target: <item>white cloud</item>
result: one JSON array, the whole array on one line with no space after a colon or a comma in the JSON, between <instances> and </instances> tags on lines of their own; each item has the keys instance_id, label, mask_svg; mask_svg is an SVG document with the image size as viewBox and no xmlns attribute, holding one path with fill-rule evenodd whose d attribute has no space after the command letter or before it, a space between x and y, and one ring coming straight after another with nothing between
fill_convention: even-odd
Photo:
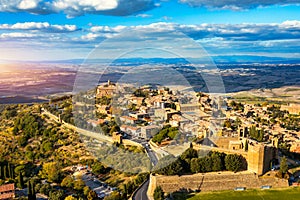
<instances>
[{"instance_id":1,"label":"white cloud","mask_svg":"<svg viewBox=\"0 0 300 200\"><path fill-rule=\"evenodd\" d=\"M71 9L78 10L82 8L85 10L106 10L115 9L118 5L118 4L117 0L83 0L85 1L79 0L57 0L53 2L53 6L60 10Z\"/></svg>"},{"instance_id":2,"label":"white cloud","mask_svg":"<svg viewBox=\"0 0 300 200\"><path fill-rule=\"evenodd\" d=\"M5 27L8 27L8 29L21 29L26 30L39 29L43 29L51 27L49 26L51 25L47 22L27 22L23 23L17 23L10 26L9 25Z\"/></svg>"},{"instance_id":3,"label":"white cloud","mask_svg":"<svg viewBox=\"0 0 300 200\"><path fill-rule=\"evenodd\" d=\"M117 33L122 31L127 27L125 26L120 25L118 26L113 27L105 26L94 26L90 28L90 31L95 32L113 33Z\"/></svg>"},{"instance_id":4,"label":"white cloud","mask_svg":"<svg viewBox=\"0 0 300 200\"><path fill-rule=\"evenodd\" d=\"M45 1L43 0L0 0L0 12L26 12L36 14L46 14L53 13L54 11L51 4L51 0L50 1L46 0Z\"/></svg>"},{"instance_id":5,"label":"white cloud","mask_svg":"<svg viewBox=\"0 0 300 200\"><path fill-rule=\"evenodd\" d=\"M69 17L74 17L83 15L88 14L113 15L119 16L123 16L135 14L139 12L148 10L153 9L155 5L153 0L90 0L0 0L0 12L27 12L37 14L46 14L63 12Z\"/></svg>"},{"instance_id":6,"label":"white cloud","mask_svg":"<svg viewBox=\"0 0 300 200\"><path fill-rule=\"evenodd\" d=\"M19 39L26 38L32 38L37 36L35 34L25 33L17 32L13 32L11 33L4 33L0 34L0 38L3 39L12 39L21 38Z\"/></svg>"},{"instance_id":7,"label":"white cloud","mask_svg":"<svg viewBox=\"0 0 300 200\"><path fill-rule=\"evenodd\" d=\"M244 9L248 9L265 6L276 5L278 5L299 4L300 2L299 0L179 0L180 2L189 4L189 5L197 7L200 6L208 7L213 8L226 9L237 10Z\"/></svg>"},{"instance_id":8,"label":"white cloud","mask_svg":"<svg viewBox=\"0 0 300 200\"><path fill-rule=\"evenodd\" d=\"M130 47L133 44L149 44L156 43L158 48L168 46L173 43L182 44L182 48L189 50L189 46L182 42L184 39L189 38L204 46L208 51L217 54L236 52L250 52L254 53L267 52L282 53L286 52L293 53L300 53L300 21L286 21L281 23L265 24L208 24L190 25L162 22L145 25L131 26L92 26L82 29L74 25L61 25L51 24L47 22L31 22L11 24L0 24L0 42L13 43L23 46L24 48L36 45L39 48L68 49L68 51L78 51L83 49L87 53L98 44L103 41L110 38L114 38L107 48L111 50Z\"/></svg>"},{"instance_id":9,"label":"white cloud","mask_svg":"<svg viewBox=\"0 0 300 200\"><path fill-rule=\"evenodd\" d=\"M75 25L51 25L47 22L23 22L25 23L7 24L1 24L0 26L0 30L37 30L45 32L73 32L79 30L77 26Z\"/></svg>"},{"instance_id":10,"label":"white cloud","mask_svg":"<svg viewBox=\"0 0 300 200\"><path fill-rule=\"evenodd\" d=\"M151 16L153 15L145 14L140 14L136 15L136 17L147 18L153 17Z\"/></svg>"},{"instance_id":11,"label":"white cloud","mask_svg":"<svg viewBox=\"0 0 300 200\"><path fill-rule=\"evenodd\" d=\"M100 36L101 35L93 33L89 33L80 37L82 38L80 39L84 40L88 40L89 41L94 40Z\"/></svg>"},{"instance_id":12,"label":"white cloud","mask_svg":"<svg viewBox=\"0 0 300 200\"><path fill-rule=\"evenodd\" d=\"M41 1L39 0L22 0L18 5L17 7L22 10L24 10L33 9L37 7L39 2Z\"/></svg>"}]
</instances>

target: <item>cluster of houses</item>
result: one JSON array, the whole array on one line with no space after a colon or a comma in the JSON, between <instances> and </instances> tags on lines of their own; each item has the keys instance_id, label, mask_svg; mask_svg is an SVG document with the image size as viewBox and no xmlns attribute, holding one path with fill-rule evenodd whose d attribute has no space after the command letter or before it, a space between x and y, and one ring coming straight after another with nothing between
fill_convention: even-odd
<instances>
[{"instance_id":1,"label":"cluster of houses","mask_svg":"<svg viewBox=\"0 0 300 200\"><path fill-rule=\"evenodd\" d=\"M202 93L198 93L186 91L171 90L165 87L149 85L137 88L129 84L124 85L118 84L114 84L109 81L108 83L98 86L96 95L99 99L104 96L115 96L113 105L98 106L102 113L110 115L119 119L120 130L124 133L128 134L134 137L138 137L146 139L150 139L161 130L164 125L168 124L173 127L177 127L181 133L202 138L209 137L215 135L219 137L240 137L242 132L249 131L252 126L256 126L256 130L263 131L267 141L271 141L278 138L289 145L291 151L300 153L300 132L285 129L277 123L270 123L270 116L268 112L268 105L243 104L243 109L233 109L229 106L231 99L218 96L209 95ZM233 123L238 120L240 121L239 130L233 130L229 127L223 126L226 119ZM298 113L297 106L292 105L287 109L283 105L282 109ZM118 112L112 112L114 104L118 106ZM134 90L140 90L137 96ZM261 119L258 122L257 118Z\"/></svg>"},{"instance_id":2,"label":"cluster of houses","mask_svg":"<svg viewBox=\"0 0 300 200\"><path fill-rule=\"evenodd\" d=\"M281 126L283 122L279 122L273 123L268 111L269 105L263 105L265 106L250 104L244 104L244 110L231 110L229 108L226 112L226 118L233 122L239 119L241 123L239 130L236 132L234 132L229 128L224 127L222 131L227 134L233 136L241 136L241 134L249 132L251 127L255 127L259 131L264 131L264 137L265 141L272 141L275 139L279 139L281 143L285 143L289 147L291 152L300 153L300 132L295 130L289 130ZM290 111L286 108L291 106L281 106L281 111ZM296 107L289 109L296 112L294 114L298 113L295 111ZM298 115L300 113L299 109Z\"/></svg>"},{"instance_id":3,"label":"cluster of houses","mask_svg":"<svg viewBox=\"0 0 300 200\"><path fill-rule=\"evenodd\" d=\"M98 112L117 118L120 125L120 130L125 133L135 137L146 139L150 139L161 130L164 125L168 124L179 129L179 131L186 134L186 135L195 136L203 135L208 129L210 123L213 110L212 104L214 101L207 95L203 94L197 95L194 91L190 92L182 92L164 87L150 85L136 88L128 84L124 85L118 84L114 84L109 81L109 82L98 86L96 97L101 98L105 96L113 98L114 102L110 105L97 105ZM119 108L111 108L115 106ZM216 106L216 110L220 107ZM117 110L116 113L112 111ZM136 92L138 89L139 93Z\"/></svg>"}]
</instances>

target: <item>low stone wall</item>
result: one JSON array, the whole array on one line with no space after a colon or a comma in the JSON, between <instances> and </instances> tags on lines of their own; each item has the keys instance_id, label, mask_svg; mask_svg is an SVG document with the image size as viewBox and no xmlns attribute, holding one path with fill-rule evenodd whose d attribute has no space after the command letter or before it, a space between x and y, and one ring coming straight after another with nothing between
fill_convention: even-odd
<instances>
[{"instance_id":1,"label":"low stone wall","mask_svg":"<svg viewBox=\"0 0 300 200\"><path fill-rule=\"evenodd\" d=\"M81 134L85 136L90 137L97 139L101 141L112 143L114 142L112 138L112 137L107 136L102 134L90 131L83 129L82 129L71 124L67 123L63 121L61 121L61 122L64 126L68 128L76 131ZM129 140L125 139L121 140L123 141L124 145L128 145L135 146L143 147L142 145L136 142ZM58 122L60 122L59 118L48 111L44 109L42 113L48 116L52 119Z\"/></svg>"},{"instance_id":2,"label":"low stone wall","mask_svg":"<svg viewBox=\"0 0 300 200\"><path fill-rule=\"evenodd\" d=\"M123 139L122 142L124 145L136 146L141 147L143 148L143 144L142 146L141 144L127 139Z\"/></svg>"},{"instance_id":3,"label":"low stone wall","mask_svg":"<svg viewBox=\"0 0 300 200\"><path fill-rule=\"evenodd\" d=\"M147 196L149 200L154 200L153 193L154 195L154 191L156 187L157 182L156 181L156 176L153 176L151 173L149 179L149 184L147 192Z\"/></svg>"},{"instance_id":4,"label":"low stone wall","mask_svg":"<svg viewBox=\"0 0 300 200\"><path fill-rule=\"evenodd\" d=\"M265 185L269 185L273 187L273 188L277 188L288 187L288 181L282 179L267 177L269 178L260 178L256 175L254 173L244 172L235 173L231 172L222 172L218 173L213 173L199 174L180 176L163 176L159 175L153 176L152 181L156 183L152 185L161 186L166 193L178 191L182 189L193 190L193 191L197 190L204 191L211 191L232 190L237 187L245 187L250 189L259 188Z\"/></svg>"}]
</instances>

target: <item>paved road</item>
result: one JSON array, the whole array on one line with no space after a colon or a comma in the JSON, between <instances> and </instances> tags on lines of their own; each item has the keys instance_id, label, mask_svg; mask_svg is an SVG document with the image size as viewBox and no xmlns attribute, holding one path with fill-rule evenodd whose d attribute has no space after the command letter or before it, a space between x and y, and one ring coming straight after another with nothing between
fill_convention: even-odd
<instances>
[{"instance_id":1,"label":"paved road","mask_svg":"<svg viewBox=\"0 0 300 200\"><path fill-rule=\"evenodd\" d=\"M134 200L148 200L147 193L148 188L149 184L149 180L145 182L135 194L132 198Z\"/></svg>"},{"instance_id":2,"label":"paved road","mask_svg":"<svg viewBox=\"0 0 300 200\"><path fill-rule=\"evenodd\" d=\"M158 162L158 160L156 155L150 147L145 147L146 150L151 161L154 167Z\"/></svg>"},{"instance_id":3,"label":"paved road","mask_svg":"<svg viewBox=\"0 0 300 200\"><path fill-rule=\"evenodd\" d=\"M140 144L145 148L146 152L147 153L149 157L151 162L153 165L154 166L158 163L158 159L155 153L151 148L146 140L135 138L133 138L129 139Z\"/></svg>"}]
</instances>

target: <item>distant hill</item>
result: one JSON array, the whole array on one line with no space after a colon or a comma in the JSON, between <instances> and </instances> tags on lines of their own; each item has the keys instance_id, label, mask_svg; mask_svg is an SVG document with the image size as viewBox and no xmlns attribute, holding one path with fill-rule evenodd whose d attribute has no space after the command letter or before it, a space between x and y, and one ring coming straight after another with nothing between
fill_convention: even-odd
<instances>
[{"instance_id":1,"label":"distant hill","mask_svg":"<svg viewBox=\"0 0 300 200\"><path fill-rule=\"evenodd\" d=\"M240 64L247 63L265 63L276 64L280 63L287 64L293 64L300 63L300 58L294 58L272 57L262 56L242 55L234 55L230 56L212 56L211 58L216 64L229 63L236 64L236 63ZM151 64L159 63L162 64L176 64L180 63L185 64L190 63L184 58L123 58L121 59L117 59L112 62L115 65L121 64L124 65L130 65ZM97 63L108 63L111 61L107 59L73 59L69 60L65 60L43 61L39 62L46 63L63 63L68 64ZM196 61L196 59L192 58L187 59L191 61Z\"/></svg>"}]
</instances>

